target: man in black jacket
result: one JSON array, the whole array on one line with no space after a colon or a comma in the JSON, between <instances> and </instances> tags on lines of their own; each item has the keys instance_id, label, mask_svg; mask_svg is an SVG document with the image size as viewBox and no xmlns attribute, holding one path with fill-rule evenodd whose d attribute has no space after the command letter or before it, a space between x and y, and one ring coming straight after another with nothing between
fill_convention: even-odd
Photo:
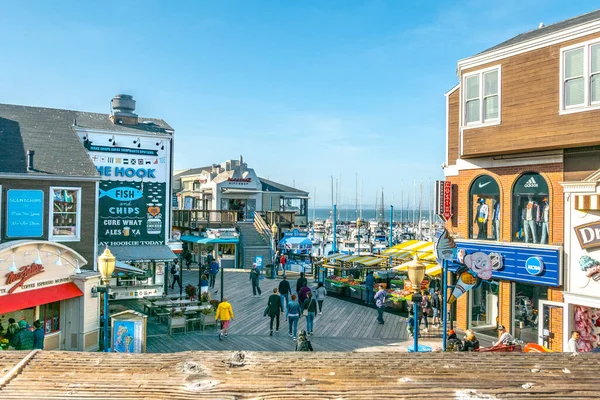
<instances>
[{"instance_id":1,"label":"man in black jacket","mask_svg":"<svg viewBox=\"0 0 600 400\"><path fill-rule=\"evenodd\" d=\"M269 296L267 308L267 313L270 318L270 336L274 335L273 334L273 320L276 319L276 331L279 332L279 321L280 313L283 311L281 299L277 293L277 289L275 287L273 290L273 295Z\"/></svg>"},{"instance_id":2,"label":"man in black jacket","mask_svg":"<svg viewBox=\"0 0 600 400\"><path fill-rule=\"evenodd\" d=\"M282 280L279 284L279 293L281 300L282 308L285 300L285 305L287 308L287 305L290 299L290 294L291 290L289 282L287 280L285 275L283 275Z\"/></svg>"},{"instance_id":3,"label":"man in black jacket","mask_svg":"<svg viewBox=\"0 0 600 400\"><path fill-rule=\"evenodd\" d=\"M308 284L308 282L304 275L304 271L300 273L300 277L297 281L296 286L296 294L299 294L300 290L303 286Z\"/></svg>"},{"instance_id":4,"label":"man in black jacket","mask_svg":"<svg viewBox=\"0 0 600 400\"><path fill-rule=\"evenodd\" d=\"M440 323L440 317L441 305L440 292L438 289L431 297L431 302L433 313L433 325L439 327Z\"/></svg>"}]
</instances>

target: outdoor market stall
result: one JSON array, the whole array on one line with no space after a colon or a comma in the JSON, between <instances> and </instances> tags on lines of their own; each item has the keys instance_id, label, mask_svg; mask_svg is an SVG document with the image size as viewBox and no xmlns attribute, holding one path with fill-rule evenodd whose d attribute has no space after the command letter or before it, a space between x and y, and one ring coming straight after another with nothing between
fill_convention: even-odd
<instances>
[{"instance_id":1,"label":"outdoor market stall","mask_svg":"<svg viewBox=\"0 0 600 400\"><path fill-rule=\"evenodd\" d=\"M326 276L324 284L327 290L345 296L365 301L366 299L366 292L364 282L366 277L366 273L371 270L375 271L381 269L381 265L385 260L381 258L370 256L363 256L340 254L335 254L326 257L323 266ZM381 283L387 286L386 282Z\"/></svg>"}]
</instances>

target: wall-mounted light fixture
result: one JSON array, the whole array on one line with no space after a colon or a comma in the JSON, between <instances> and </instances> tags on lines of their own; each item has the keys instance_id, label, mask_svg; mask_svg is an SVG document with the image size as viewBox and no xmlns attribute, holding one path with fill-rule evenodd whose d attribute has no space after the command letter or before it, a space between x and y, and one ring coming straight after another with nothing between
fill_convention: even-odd
<instances>
[{"instance_id":1,"label":"wall-mounted light fixture","mask_svg":"<svg viewBox=\"0 0 600 400\"><path fill-rule=\"evenodd\" d=\"M161 139L161 141L156 143L156 146L160 146L160 149L163 150L164 150L164 143Z\"/></svg>"},{"instance_id":2,"label":"wall-mounted light fixture","mask_svg":"<svg viewBox=\"0 0 600 400\"><path fill-rule=\"evenodd\" d=\"M77 274L81 273L81 269L80 268L78 259L76 259L76 264L74 272Z\"/></svg>"},{"instance_id":3,"label":"wall-mounted light fixture","mask_svg":"<svg viewBox=\"0 0 600 400\"><path fill-rule=\"evenodd\" d=\"M112 143L113 146L116 146L116 142L114 134L110 139L109 137L109 142Z\"/></svg>"},{"instance_id":4,"label":"wall-mounted light fixture","mask_svg":"<svg viewBox=\"0 0 600 400\"><path fill-rule=\"evenodd\" d=\"M137 137L133 142L134 146L136 143L138 148L140 148L141 147L140 138L141 137Z\"/></svg>"},{"instance_id":5,"label":"wall-mounted light fixture","mask_svg":"<svg viewBox=\"0 0 600 400\"><path fill-rule=\"evenodd\" d=\"M16 264L15 261L14 254L12 254L12 261L11 265L8 270L10 271L8 272L17 272Z\"/></svg>"},{"instance_id":6,"label":"wall-mounted light fixture","mask_svg":"<svg viewBox=\"0 0 600 400\"><path fill-rule=\"evenodd\" d=\"M34 262L35 264L42 265L42 261L40 256L40 252L39 248L35 249L37 250L37 257L35 261Z\"/></svg>"},{"instance_id":7,"label":"wall-mounted light fixture","mask_svg":"<svg viewBox=\"0 0 600 400\"><path fill-rule=\"evenodd\" d=\"M62 252L58 251L58 257L55 263L55 265L60 266L64 265L63 264L61 260L61 253Z\"/></svg>"}]
</instances>

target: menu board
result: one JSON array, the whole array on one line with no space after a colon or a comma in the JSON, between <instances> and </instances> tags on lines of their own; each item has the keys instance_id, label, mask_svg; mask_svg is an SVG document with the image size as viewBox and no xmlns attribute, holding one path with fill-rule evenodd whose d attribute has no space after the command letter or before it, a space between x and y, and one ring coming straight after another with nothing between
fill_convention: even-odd
<instances>
[{"instance_id":1,"label":"menu board","mask_svg":"<svg viewBox=\"0 0 600 400\"><path fill-rule=\"evenodd\" d=\"M7 236L12 238L23 237L43 237L44 196L43 190L36 190L10 189L7 193Z\"/></svg>"}]
</instances>

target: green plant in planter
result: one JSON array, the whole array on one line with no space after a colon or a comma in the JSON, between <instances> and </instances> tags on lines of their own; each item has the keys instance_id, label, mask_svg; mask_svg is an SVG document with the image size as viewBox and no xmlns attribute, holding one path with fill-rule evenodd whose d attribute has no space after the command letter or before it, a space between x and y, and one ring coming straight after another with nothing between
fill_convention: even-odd
<instances>
[{"instance_id":1,"label":"green plant in planter","mask_svg":"<svg viewBox=\"0 0 600 400\"><path fill-rule=\"evenodd\" d=\"M211 308L202 309L201 312L204 315L210 315L215 313L215 309L211 307Z\"/></svg>"},{"instance_id":2,"label":"green plant in planter","mask_svg":"<svg viewBox=\"0 0 600 400\"><path fill-rule=\"evenodd\" d=\"M172 308L170 314L171 318L184 317L185 314L184 313L185 309L183 307L181 311L178 311L174 308Z\"/></svg>"},{"instance_id":3,"label":"green plant in planter","mask_svg":"<svg viewBox=\"0 0 600 400\"><path fill-rule=\"evenodd\" d=\"M211 301L210 296L211 295L207 292L203 292L205 293L201 293L200 299L202 303L205 303Z\"/></svg>"},{"instance_id":4,"label":"green plant in planter","mask_svg":"<svg viewBox=\"0 0 600 400\"><path fill-rule=\"evenodd\" d=\"M216 310L220 302L221 301L219 301L215 299L214 300L210 300L210 302L209 302L213 308L215 310Z\"/></svg>"},{"instance_id":5,"label":"green plant in planter","mask_svg":"<svg viewBox=\"0 0 600 400\"><path fill-rule=\"evenodd\" d=\"M196 286L189 284L185 287L185 289L186 295L192 299L196 297L197 293L197 289Z\"/></svg>"}]
</instances>

